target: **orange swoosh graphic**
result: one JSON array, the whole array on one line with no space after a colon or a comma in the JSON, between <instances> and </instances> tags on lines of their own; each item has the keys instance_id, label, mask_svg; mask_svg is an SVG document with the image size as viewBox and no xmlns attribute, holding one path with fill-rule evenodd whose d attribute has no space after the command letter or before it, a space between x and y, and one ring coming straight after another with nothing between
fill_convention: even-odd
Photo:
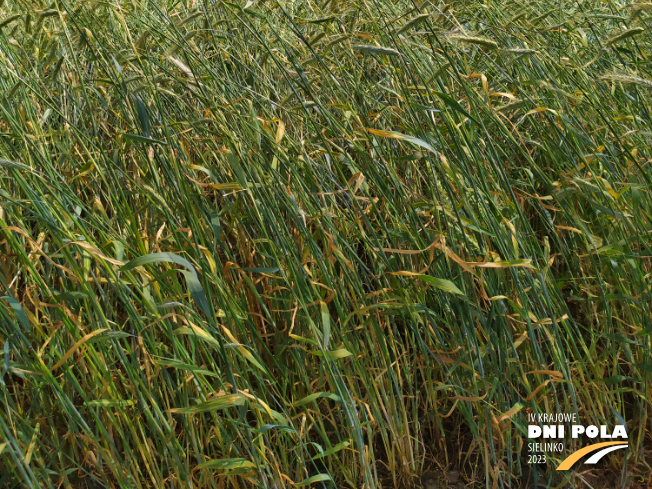
<instances>
[{"instance_id":1,"label":"orange swoosh graphic","mask_svg":"<svg viewBox=\"0 0 652 489\"><path fill-rule=\"evenodd\" d=\"M559 466L556 470L569 470L579 459L588 454L595 451L605 447L621 444L621 446L628 443L620 441L622 442L606 442L590 445L579 450L575 452L566 458Z\"/></svg>"}]
</instances>

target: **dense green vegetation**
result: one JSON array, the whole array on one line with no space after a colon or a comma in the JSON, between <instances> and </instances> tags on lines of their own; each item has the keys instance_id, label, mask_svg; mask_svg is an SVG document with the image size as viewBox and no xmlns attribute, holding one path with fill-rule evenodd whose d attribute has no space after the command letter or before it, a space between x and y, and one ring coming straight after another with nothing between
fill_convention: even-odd
<instances>
[{"instance_id":1,"label":"dense green vegetation","mask_svg":"<svg viewBox=\"0 0 652 489\"><path fill-rule=\"evenodd\" d=\"M585 424L628 423L630 450L615 453L601 470L613 470L621 482L643 483L650 469L651 285L650 106L652 39L649 33L651 4L620 1L478 0L416 3L384 0L269 1L161 0L66 1L12 0L0 9L0 487L185 488L318 486L360 488L411 486L427 467L458 467L468 487L513 487L527 472L525 441L526 412L576 412ZM539 480L580 484L585 475L554 472L539 470Z\"/></svg>"}]
</instances>

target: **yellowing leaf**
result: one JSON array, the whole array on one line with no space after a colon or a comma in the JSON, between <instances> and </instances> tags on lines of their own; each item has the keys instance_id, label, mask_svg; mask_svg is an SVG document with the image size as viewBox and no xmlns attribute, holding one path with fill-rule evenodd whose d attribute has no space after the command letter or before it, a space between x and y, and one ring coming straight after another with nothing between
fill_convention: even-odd
<instances>
[{"instance_id":1,"label":"yellowing leaf","mask_svg":"<svg viewBox=\"0 0 652 489\"><path fill-rule=\"evenodd\" d=\"M583 234L584 233L580 230L576 228L567 226L557 225L556 228L559 229L571 231L579 234Z\"/></svg>"},{"instance_id":2,"label":"yellowing leaf","mask_svg":"<svg viewBox=\"0 0 652 489\"><path fill-rule=\"evenodd\" d=\"M419 275L418 278L423 281L445 292L451 293L459 295L465 295L454 283L448 280L434 277L427 275Z\"/></svg>"},{"instance_id":3,"label":"yellowing leaf","mask_svg":"<svg viewBox=\"0 0 652 489\"><path fill-rule=\"evenodd\" d=\"M54 366L50 368L51 371L55 370L65 363L74 353L77 349L93 337L98 335L104 332L109 330L107 327L102 329L96 330L86 335L71 347L63 356Z\"/></svg>"},{"instance_id":4,"label":"yellowing leaf","mask_svg":"<svg viewBox=\"0 0 652 489\"><path fill-rule=\"evenodd\" d=\"M507 98L513 101L517 100L516 99L516 98L513 94L506 92L493 92L489 94L490 96L503 97Z\"/></svg>"},{"instance_id":5,"label":"yellowing leaf","mask_svg":"<svg viewBox=\"0 0 652 489\"><path fill-rule=\"evenodd\" d=\"M310 477L299 483L295 484L298 487L308 485L313 483L314 482L329 481L333 479L328 475L326 474L317 474L317 475Z\"/></svg>"},{"instance_id":6,"label":"yellowing leaf","mask_svg":"<svg viewBox=\"0 0 652 489\"><path fill-rule=\"evenodd\" d=\"M309 351L314 355L322 357L327 357L333 359L339 359L348 357L353 355L352 353L345 349L337 349L339 350L328 351L323 354L319 351Z\"/></svg>"},{"instance_id":7,"label":"yellowing leaf","mask_svg":"<svg viewBox=\"0 0 652 489\"><path fill-rule=\"evenodd\" d=\"M190 324L190 328L186 327L182 327L175 330L174 333L176 334L195 335L205 341L212 346L217 350L220 350L220 345L216 338L212 336L205 330L191 323Z\"/></svg>"},{"instance_id":8,"label":"yellowing leaf","mask_svg":"<svg viewBox=\"0 0 652 489\"><path fill-rule=\"evenodd\" d=\"M391 138L406 141L411 143L415 145L426 149L430 151L435 154L438 152L429 144L421 139L415 137L392 131L379 130L370 128L365 129L372 134L383 137Z\"/></svg>"},{"instance_id":9,"label":"yellowing leaf","mask_svg":"<svg viewBox=\"0 0 652 489\"><path fill-rule=\"evenodd\" d=\"M92 400L87 402L86 405L92 407L113 407L122 408L132 406L135 404L134 401L129 400L109 399L101 399L97 400Z\"/></svg>"},{"instance_id":10,"label":"yellowing leaf","mask_svg":"<svg viewBox=\"0 0 652 489\"><path fill-rule=\"evenodd\" d=\"M549 375L555 378L562 379L564 378L564 376L561 372L557 371L547 370L534 370L526 373L531 374L542 374Z\"/></svg>"},{"instance_id":11,"label":"yellowing leaf","mask_svg":"<svg viewBox=\"0 0 652 489\"><path fill-rule=\"evenodd\" d=\"M174 408L169 410L169 412L183 414L193 414L224 409L232 407L241 406L245 404L245 397L241 394L232 394L215 398L190 407L182 408Z\"/></svg>"},{"instance_id":12,"label":"yellowing leaf","mask_svg":"<svg viewBox=\"0 0 652 489\"><path fill-rule=\"evenodd\" d=\"M212 469L227 470L247 468L256 468L255 464L243 458L230 458L228 459L223 459L211 460L207 462L201 464L196 468L201 469Z\"/></svg>"},{"instance_id":13,"label":"yellowing leaf","mask_svg":"<svg viewBox=\"0 0 652 489\"><path fill-rule=\"evenodd\" d=\"M318 392L310 395L302 399L291 404L291 406L296 407L315 401L316 399L325 397L333 400L339 402L342 400L338 395L332 393L326 392Z\"/></svg>"},{"instance_id":14,"label":"yellowing leaf","mask_svg":"<svg viewBox=\"0 0 652 489\"><path fill-rule=\"evenodd\" d=\"M378 46L364 45L352 45L352 49L358 51L366 52L374 54L382 54L392 56L396 56L400 54L396 49Z\"/></svg>"},{"instance_id":15,"label":"yellowing leaf","mask_svg":"<svg viewBox=\"0 0 652 489\"><path fill-rule=\"evenodd\" d=\"M499 423L509 418L510 418L524 408L524 404L517 402L514 406L502 415L501 416L497 418L497 422Z\"/></svg>"},{"instance_id":16,"label":"yellowing leaf","mask_svg":"<svg viewBox=\"0 0 652 489\"><path fill-rule=\"evenodd\" d=\"M252 364L264 372L267 372L266 368L261 364L257 360L249 350L244 346L240 344L230 331L224 326L222 326L222 329L225 334L236 346L239 353Z\"/></svg>"},{"instance_id":17,"label":"yellowing leaf","mask_svg":"<svg viewBox=\"0 0 652 489\"><path fill-rule=\"evenodd\" d=\"M227 183L215 184L211 183L203 184L206 186L219 190L230 191L241 190L242 186L239 184L235 182L229 182Z\"/></svg>"},{"instance_id":18,"label":"yellowing leaf","mask_svg":"<svg viewBox=\"0 0 652 489\"><path fill-rule=\"evenodd\" d=\"M531 259L518 259L520 260L503 261L493 262L489 262L469 263L470 265L475 266L482 268L500 268L517 267L534 268L531 264Z\"/></svg>"},{"instance_id":19,"label":"yellowing leaf","mask_svg":"<svg viewBox=\"0 0 652 489\"><path fill-rule=\"evenodd\" d=\"M528 339L528 337L527 332L519 336L514 342L514 347L515 349L519 347L522 343Z\"/></svg>"},{"instance_id":20,"label":"yellowing leaf","mask_svg":"<svg viewBox=\"0 0 652 489\"><path fill-rule=\"evenodd\" d=\"M283 121L279 120L275 139L277 144L280 144L282 140L285 133L285 125Z\"/></svg>"},{"instance_id":21,"label":"yellowing leaf","mask_svg":"<svg viewBox=\"0 0 652 489\"><path fill-rule=\"evenodd\" d=\"M318 454L311 459L315 460L329 456L349 446L351 442L347 441L345 441L340 443L334 447L323 452Z\"/></svg>"},{"instance_id":22,"label":"yellowing leaf","mask_svg":"<svg viewBox=\"0 0 652 489\"><path fill-rule=\"evenodd\" d=\"M548 108L544 107L538 107L527 112L523 117L525 117L532 114L539 113L545 111L549 111L555 114L556 115L558 115L556 111L553 109Z\"/></svg>"},{"instance_id":23,"label":"yellowing leaf","mask_svg":"<svg viewBox=\"0 0 652 489\"><path fill-rule=\"evenodd\" d=\"M482 400L486 397L488 393L484 393L486 394L480 397L475 397L457 396L457 395L452 397L451 399L455 400L459 400L471 402L477 402Z\"/></svg>"}]
</instances>

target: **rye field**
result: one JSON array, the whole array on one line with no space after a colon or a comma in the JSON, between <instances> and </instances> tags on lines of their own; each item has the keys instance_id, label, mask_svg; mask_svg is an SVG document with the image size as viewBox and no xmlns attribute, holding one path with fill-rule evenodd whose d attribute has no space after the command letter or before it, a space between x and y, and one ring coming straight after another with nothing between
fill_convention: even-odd
<instances>
[{"instance_id":1,"label":"rye field","mask_svg":"<svg viewBox=\"0 0 652 489\"><path fill-rule=\"evenodd\" d=\"M382 0L0 0L0 488L418 488L423 471L459 472L458 488L649 487L652 460L652 210L651 185L652 3L627 0L431 0L413 2ZM596 473L585 466L564 473L527 463L527 414L576 413L585 425L626 424L630 449L610 455Z\"/></svg>"}]
</instances>

